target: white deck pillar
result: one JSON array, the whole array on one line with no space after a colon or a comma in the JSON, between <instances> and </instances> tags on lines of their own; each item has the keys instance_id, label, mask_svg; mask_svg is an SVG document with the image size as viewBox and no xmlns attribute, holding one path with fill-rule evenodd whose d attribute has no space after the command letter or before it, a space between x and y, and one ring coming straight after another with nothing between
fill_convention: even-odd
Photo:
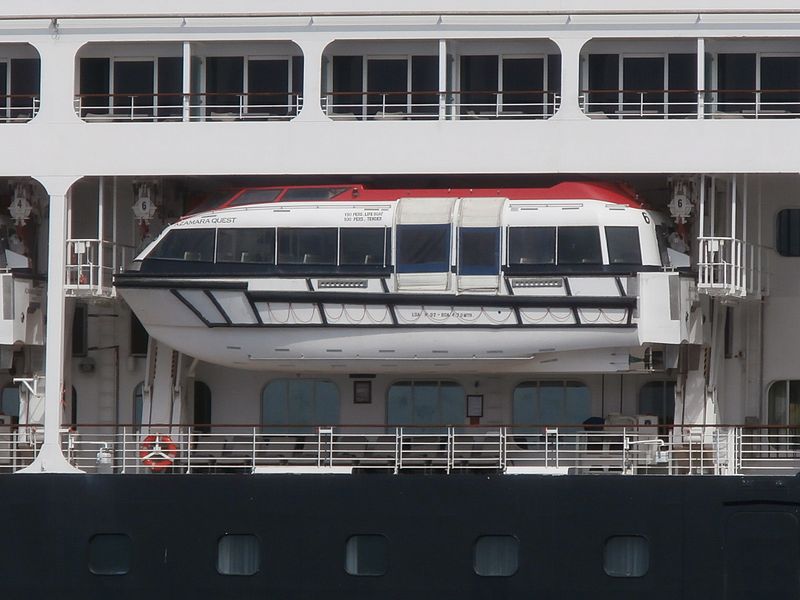
<instances>
[{"instance_id":1,"label":"white deck pillar","mask_svg":"<svg viewBox=\"0 0 800 600\"><path fill-rule=\"evenodd\" d=\"M47 312L45 358L45 391L44 436L43 444L37 456L32 464L18 472L81 472L68 463L61 450L60 437L62 399L64 391L64 371L66 318L66 305L64 289L65 281L67 192L64 188L57 191L51 191L49 198L48 266L47 289Z\"/></svg>"},{"instance_id":2,"label":"white deck pillar","mask_svg":"<svg viewBox=\"0 0 800 600\"><path fill-rule=\"evenodd\" d=\"M330 41L314 40L300 43L304 58L303 69L303 106L295 121L322 121L326 119L322 109L322 84L321 80L323 52Z\"/></svg>"},{"instance_id":3,"label":"white deck pillar","mask_svg":"<svg viewBox=\"0 0 800 600\"><path fill-rule=\"evenodd\" d=\"M587 40L582 38L565 38L555 40L561 53L561 96L560 107L553 119L561 120L586 119L579 105L581 82L581 51Z\"/></svg>"}]
</instances>

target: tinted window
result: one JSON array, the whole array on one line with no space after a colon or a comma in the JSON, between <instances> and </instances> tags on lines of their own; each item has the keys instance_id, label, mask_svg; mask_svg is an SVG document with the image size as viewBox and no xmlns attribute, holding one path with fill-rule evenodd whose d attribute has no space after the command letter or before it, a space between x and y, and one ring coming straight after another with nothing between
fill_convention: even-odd
<instances>
[{"instance_id":1,"label":"tinted window","mask_svg":"<svg viewBox=\"0 0 800 600\"><path fill-rule=\"evenodd\" d=\"M336 228L299 228L295 229L278 229L278 245L279 249L278 264L336 265L337 256L337 241L338 237Z\"/></svg>"},{"instance_id":2,"label":"tinted window","mask_svg":"<svg viewBox=\"0 0 800 600\"><path fill-rule=\"evenodd\" d=\"M474 547L474 558L473 565L476 574L483 576L510 576L517 572L518 566L519 542L515 537L507 535L488 535L479 537L476 541Z\"/></svg>"},{"instance_id":3,"label":"tinted window","mask_svg":"<svg viewBox=\"0 0 800 600\"><path fill-rule=\"evenodd\" d=\"M640 577L646 574L649 568L649 544L647 539L641 536L613 536L606 540L603 557L603 566L607 575L614 577Z\"/></svg>"},{"instance_id":4,"label":"tinted window","mask_svg":"<svg viewBox=\"0 0 800 600\"><path fill-rule=\"evenodd\" d=\"M166 236L154 249L147 258L208 262L213 262L215 229L182 229L170 231Z\"/></svg>"},{"instance_id":5,"label":"tinted window","mask_svg":"<svg viewBox=\"0 0 800 600\"><path fill-rule=\"evenodd\" d=\"M344 192L347 188L302 188L298 189L288 189L281 199L287 201L320 201L329 200Z\"/></svg>"},{"instance_id":6,"label":"tinted window","mask_svg":"<svg viewBox=\"0 0 800 600\"><path fill-rule=\"evenodd\" d=\"M339 422L340 402L338 388L332 382L314 379L278 379L270 382L262 391L262 424L279 426L292 425L333 425ZM303 428L293 428L292 431L297 431ZM278 427L277 432L283 431Z\"/></svg>"},{"instance_id":7,"label":"tinted window","mask_svg":"<svg viewBox=\"0 0 800 600\"><path fill-rule=\"evenodd\" d=\"M217 253L217 262L265 263L274 265L275 251L275 229L222 229L218 230Z\"/></svg>"},{"instance_id":8,"label":"tinted window","mask_svg":"<svg viewBox=\"0 0 800 600\"><path fill-rule=\"evenodd\" d=\"M463 424L466 412L464 389L459 384L445 381L402 381L392 385L388 391L387 422L391 425L444 425Z\"/></svg>"},{"instance_id":9,"label":"tinted window","mask_svg":"<svg viewBox=\"0 0 800 600\"><path fill-rule=\"evenodd\" d=\"M555 264L555 249L556 231L554 227L514 227L509 229L508 235L509 253L509 265L531 264L536 265L546 265Z\"/></svg>"},{"instance_id":10,"label":"tinted window","mask_svg":"<svg viewBox=\"0 0 800 600\"><path fill-rule=\"evenodd\" d=\"M528 381L522 383L515 388L513 395L513 424L579 425L591 416L591 397L589 389L586 385L576 381Z\"/></svg>"},{"instance_id":11,"label":"tinted window","mask_svg":"<svg viewBox=\"0 0 800 600\"><path fill-rule=\"evenodd\" d=\"M459 273L466 275L490 275L497 274L499 270L500 236L500 228L460 228L459 233Z\"/></svg>"},{"instance_id":12,"label":"tinted window","mask_svg":"<svg viewBox=\"0 0 800 600\"><path fill-rule=\"evenodd\" d=\"M800 256L800 209L785 209L778 212L777 219L777 223L776 248L779 254L783 256L796 257Z\"/></svg>"},{"instance_id":13,"label":"tinted window","mask_svg":"<svg viewBox=\"0 0 800 600\"><path fill-rule=\"evenodd\" d=\"M360 576L379 576L385 574L388 568L388 541L383 535L354 535L347 540L345 551L345 569L348 574Z\"/></svg>"},{"instance_id":14,"label":"tinted window","mask_svg":"<svg viewBox=\"0 0 800 600\"><path fill-rule=\"evenodd\" d=\"M589 226L580 226L576 227L558 227L558 264L576 265L587 264L602 264L602 258L598 228Z\"/></svg>"},{"instance_id":15,"label":"tinted window","mask_svg":"<svg viewBox=\"0 0 800 600\"><path fill-rule=\"evenodd\" d=\"M253 575L259 571L260 555L259 542L256 536L248 534L223 535L218 541L217 570L222 575Z\"/></svg>"},{"instance_id":16,"label":"tinted window","mask_svg":"<svg viewBox=\"0 0 800 600\"><path fill-rule=\"evenodd\" d=\"M231 207L263 203L267 203L274 202L277 197L280 193L282 189L264 189L262 190L247 190L234 199L228 206Z\"/></svg>"},{"instance_id":17,"label":"tinted window","mask_svg":"<svg viewBox=\"0 0 800 600\"><path fill-rule=\"evenodd\" d=\"M449 272L450 258L450 224L426 224L424 225L397 225L397 272Z\"/></svg>"},{"instance_id":18,"label":"tinted window","mask_svg":"<svg viewBox=\"0 0 800 600\"><path fill-rule=\"evenodd\" d=\"M95 575L123 575L129 572L132 554L131 541L126 534L97 534L90 539L88 556L89 570Z\"/></svg>"},{"instance_id":19,"label":"tinted window","mask_svg":"<svg viewBox=\"0 0 800 600\"><path fill-rule=\"evenodd\" d=\"M349 266L362 265L384 265L384 252L387 232L385 228L341 228L340 233L340 264Z\"/></svg>"},{"instance_id":20,"label":"tinted window","mask_svg":"<svg viewBox=\"0 0 800 600\"><path fill-rule=\"evenodd\" d=\"M609 264L628 264L641 265L642 261L638 227L612 227L606 226L605 229L609 258Z\"/></svg>"}]
</instances>

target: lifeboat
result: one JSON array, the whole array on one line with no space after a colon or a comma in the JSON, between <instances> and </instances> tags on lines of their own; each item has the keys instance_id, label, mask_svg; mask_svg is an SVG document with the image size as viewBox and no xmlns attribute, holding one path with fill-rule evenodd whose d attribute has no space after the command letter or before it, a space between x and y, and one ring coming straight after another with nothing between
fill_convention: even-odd
<instances>
[{"instance_id":1,"label":"lifeboat","mask_svg":"<svg viewBox=\"0 0 800 600\"><path fill-rule=\"evenodd\" d=\"M336 368L359 372L378 372L411 368L417 371L532 371L551 361L603 350L606 357L640 355L655 345L685 341L686 282L668 265L662 216L645 208L623 188L603 183L564 183L548 188L375 190L355 185L243 189L172 224L136 258L130 270L117 276L114 284L153 338L208 363L261 370L329 371ZM628 366L612 360L616 371ZM643 302L648 305L648 317L643 319Z\"/></svg>"}]
</instances>

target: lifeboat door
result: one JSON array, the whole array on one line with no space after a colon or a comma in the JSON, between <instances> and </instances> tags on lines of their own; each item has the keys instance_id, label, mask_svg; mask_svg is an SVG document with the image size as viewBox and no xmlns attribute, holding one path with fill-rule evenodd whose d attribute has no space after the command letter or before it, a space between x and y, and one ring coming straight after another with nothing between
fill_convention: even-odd
<instances>
[{"instance_id":1,"label":"lifeboat door","mask_svg":"<svg viewBox=\"0 0 800 600\"><path fill-rule=\"evenodd\" d=\"M457 252L457 287L459 292L475 292L490 293L497 292L500 282L500 271L502 252L502 232L501 225L503 210L508 200L503 198L470 198L461 198L459 205L456 234Z\"/></svg>"},{"instance_id":2,"label":"lifeboat door","mask_svg":"<svg viewBox=\"0 0 800 600\"><path fill-rule=\"evenodd\" d=\"M401 198L398 203L395 225L395 261L397 289L405 291L450 291L452 283L453 247L453 220L456 198Z\"/></svg>"}]
</instances>

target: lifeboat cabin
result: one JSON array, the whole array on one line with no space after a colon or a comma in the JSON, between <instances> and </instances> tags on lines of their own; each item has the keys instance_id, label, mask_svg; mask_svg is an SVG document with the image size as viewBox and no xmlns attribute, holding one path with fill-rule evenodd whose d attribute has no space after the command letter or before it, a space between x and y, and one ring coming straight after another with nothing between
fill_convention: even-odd
<instances>
[{"instance_id":1,"label":"lifeboat cabin","mask_svg":"<svg viewBox=\"0 0 800 600\"><path fill-rule=\"evenodd\" d=\"M116 286L152 337L182 352L213 364L260 370L324 371L337 364L372 373L411 368L418 372L533 372L560 370L625 371L663 360L668 347L688 341L692 333L693 280L680 274L687 258L667 247L667 220L643 206L621 187L604 183L562 183L549 188L372 190L356 185L240 189L172 224L135 259L132 268L116 277Z\"/></svg>"}]
</instances>

